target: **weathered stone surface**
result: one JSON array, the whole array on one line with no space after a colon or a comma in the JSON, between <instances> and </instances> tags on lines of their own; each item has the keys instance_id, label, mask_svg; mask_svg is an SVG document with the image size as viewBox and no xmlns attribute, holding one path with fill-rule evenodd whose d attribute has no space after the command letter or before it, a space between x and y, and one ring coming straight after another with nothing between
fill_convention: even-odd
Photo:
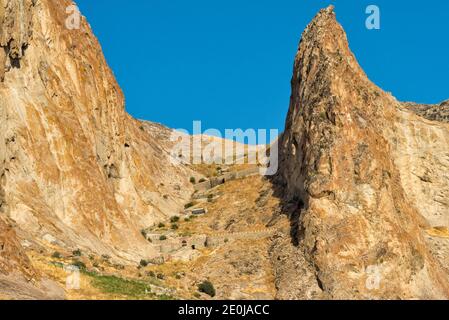
<instances>
[{"instance_id":1,"label":"weathered stone surface","mask_svg":"<svg viewBox=\"0 0 449 320\"><path fill-rule=\"evenodd\" d=\"M425 229L434 224L446 224L449 214L447 204L443 204L448 186L447 173L447 160L449 129L445 123L430 122L404 110L403 105L371 83L363 72L349 48L345 33L336 20L333 7L321 11L304 32L295 61L290 109L288 114L285 133L281 141L281 181L285 184L286 199L295 200L302 205L302 209L291 216L292 224L297 229L292 232L304 259L303 268L311 268L324 297L349 299L445 298L449 296L449 277L441 264L430 252L423 235ZM297 292L307 292L299 279L296 284ZM282 291L279 298L293 298L290 294L293 289L288 292ZM291 275L287 272L283 272L278 282ZM373 276L379 280L375 286L370 285ZM431 160L426 163L418 160L422 156ZM434 181L432 185L423 186L427 180ZM424 213L429 209L434 218ZM275 246L274 250L282 250L282 246ZM303 298L305 294L299 293L296 297ZM440 206L434 201L440 198ZM424 199L430 194L432 198Z\"/></svg>"},{"instance_id":2,"label":"weathered stone surface","mask_svg":"<svg viewBox=\"0 0 449 320\"><path fill-rule=\"evenodd\" d=\"M408 102L410 103L404 103L404 106L425 118L431 120L439 121L444 122L449 122L449 101L445 101L440 104L434 105L423 104L419 104Z\"/></svg>"},{"instance_id":3,"label":"weathered stone surface","mask_svg":"<svg viewBox=\"0 0 449 320\"><path fill-rule=\"evenodd\" d=\"M0 81L3 81L5 69L16 68L20 67L20 61L23 56L31 38L32 34L33 12L33 8L36 4L36 0L0 0L0 73Z\"/></svg>"}]
</instances>

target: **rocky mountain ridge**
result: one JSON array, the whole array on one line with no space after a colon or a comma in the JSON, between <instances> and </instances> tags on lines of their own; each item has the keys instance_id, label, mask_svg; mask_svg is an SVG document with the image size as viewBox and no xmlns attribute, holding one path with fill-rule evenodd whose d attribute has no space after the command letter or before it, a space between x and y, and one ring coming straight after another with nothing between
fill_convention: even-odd
<instances>
[{"instance_id":1,"label":"rocky mountain ridge","mask_svg":"<svg viewBox=\"0 0 449 320\"><path fill-rule=\"evenodd\" d=\"M284 133L279 142L280 172L275 178L245 177L196 193L191 182L224 170L216 166L192 166L171 161L171 130L160 125L134 119L126 113L124 96L104 58L99 44L83 16L80 29L70 30L65 27L66 8L73 3L68 0L0 0L0 202L0 298L109 298L136 297L135 292L117 296L90 288L102 273L131 278L139 289L138 298L158 298L147 294L147 285L180 298L196 298L191 285L210 278L217 285L217 298L255 299L449 299L449 232L449 125L447 121L447 101L437 106L400 102L370 81L351 52L344 30L337 21L332 7L320 11L303 33L294 64L291 100ZM183 246L178 250L187 261L164 261L165 257L173 258L174 254L160 255L155 244L147 240L147 230L155 233L157 242L165 242L167 234L176 243L207 234L223 235L211 249L201 243L202 251ZM82 275L86 288L74 293L63 289L66 275L60 265L74 262L96 272ZM209 213L202 217L178 216L186 207L204 206ZM258 239L232 238L233 234L255 233L264 235Z\"/></svg>"}]
</instances>

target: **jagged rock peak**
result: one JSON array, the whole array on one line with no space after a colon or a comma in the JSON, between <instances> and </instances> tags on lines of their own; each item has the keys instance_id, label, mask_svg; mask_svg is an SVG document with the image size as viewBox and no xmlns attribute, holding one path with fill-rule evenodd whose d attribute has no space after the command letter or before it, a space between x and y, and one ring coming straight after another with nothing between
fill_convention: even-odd
<instances>
[{"instance_id":1,"label":"jagged rock peak","mask_svg":"<svg viewBox=\"0 0 449 320\"><path fill-rule=\"evenodd\" d=\"M320 10L305 30L302 35L297 55L295 61L296 65L301 64L305 66L310 66L310 59L319 61L322 71L327 71L333 74L336 72L335 68L341 67L340 73L344 69L349 69L358 76L360 81L368 81L366 76L349 47L347 36L343 28L337 20L333 5L324 9ZM311 66L305 71L314 70Z\"/></svg>"},{"instance_id":2,"label":"jagged rock peak","mask_svg":"<svg viewBox=\"0 0 449 320\"><path fill-rule=\"evenodd\" d=\"M340 50L347 52L348 50L348 43L346 35L341 25L337 21L333 6L329 6L328 8L320 10L320 11L314 18L306 28L302 35L301 44L299 45L306 44L333 52Z\"/></svg>"}]
</instances>

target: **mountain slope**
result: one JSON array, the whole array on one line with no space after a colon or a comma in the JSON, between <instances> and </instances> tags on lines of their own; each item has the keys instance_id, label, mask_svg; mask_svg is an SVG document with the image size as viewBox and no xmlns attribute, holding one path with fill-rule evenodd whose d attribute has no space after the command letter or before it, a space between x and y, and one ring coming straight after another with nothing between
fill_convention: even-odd
<instances>
[{"instance_id":1,"label":"mountain slope","mask_svg":"<svg viewBox=\"0 0 449 320\"><path fill-rule=\"evenodd\" d=\"M72 2L65 0L44 0L40 1L22 0L1 0L0 59L0 173L1 177L0 202L1 214L15 221L19 235L36 245L54 245L70 250L80 248L88 252L108 255L124 261L136 261L154 255L154 250L142 236L140 230L178 212L190 196L192 188L188 180L191 174L187 167L172 164L169 160L170 140L157 139L162 128L135 120L126 113L123 95L103 56L100 46L83 16L80 29L70 30L65 27L66 9Z\"/></svg>"}]
</instances>

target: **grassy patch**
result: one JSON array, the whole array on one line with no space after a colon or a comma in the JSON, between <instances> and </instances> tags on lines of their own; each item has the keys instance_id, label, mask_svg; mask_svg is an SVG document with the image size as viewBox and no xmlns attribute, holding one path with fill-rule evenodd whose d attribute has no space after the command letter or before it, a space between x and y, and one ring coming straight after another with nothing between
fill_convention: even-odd
<instances>
[{"instance_id":1,"label":"grassy patch","mask_svg":"<svg viewBox=\"0 0 449 320\"><path fill-rule=\"evenodd\" d=\"M85 272L92 280L92 285L101 291L105 293L128 297L129 298L147 298L153 296L154 298L154 294L151 294L151 286L143 281L133 280L126 279L115 276L100 275L96 273L90 272Z\"/></svg>"}]
</instances>

